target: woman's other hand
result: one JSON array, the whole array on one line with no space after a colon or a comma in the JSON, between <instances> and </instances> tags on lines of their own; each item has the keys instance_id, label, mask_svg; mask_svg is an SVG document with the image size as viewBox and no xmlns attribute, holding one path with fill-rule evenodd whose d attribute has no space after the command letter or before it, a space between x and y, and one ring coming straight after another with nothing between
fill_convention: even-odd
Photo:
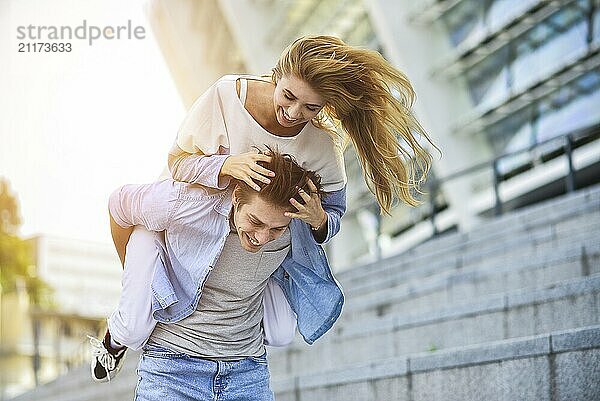
<instances>
[{"instance_id":1,"label":"woman's other hand","mask_svg":"<svg viewBox=\"0 0 600 401\"><path fill-rule=\"evenodd\" d=\"M327 221L327 215L322 206L318 191L313 182L309 179L307 183L310 191L310 195L301 188L298 188L298 192L305 203L302 204L292 197L289 202L297 209L297 213L289 212L284 213L286 217L297 218L302 220L311 226L313 230L320 231Z\"/></svg>"}]
</instances>

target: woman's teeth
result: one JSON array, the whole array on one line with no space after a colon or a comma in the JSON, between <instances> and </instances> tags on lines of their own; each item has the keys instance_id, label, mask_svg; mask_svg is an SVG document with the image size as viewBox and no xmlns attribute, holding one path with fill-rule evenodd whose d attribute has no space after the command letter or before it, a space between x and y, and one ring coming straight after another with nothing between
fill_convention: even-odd
<instances>
[{"instance_id":1,"label":"woman's teeth","mask_svg":"<svg viewBox=\"0 0 600 401\"><path fill-rule=\"evenodd\" d=\"M294 122L298 120L299 119L292 119L283 109L283 115L286 120L290 122Z\"/></svg>"}]
</instances>

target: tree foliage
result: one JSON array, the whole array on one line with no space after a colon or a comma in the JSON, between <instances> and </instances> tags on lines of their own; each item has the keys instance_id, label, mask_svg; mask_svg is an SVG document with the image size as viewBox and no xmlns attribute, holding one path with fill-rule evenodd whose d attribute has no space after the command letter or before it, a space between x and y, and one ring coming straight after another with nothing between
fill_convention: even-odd
<instances>
[{"instance_id":1,"label":"tree foliage","mask_svg":"<svg viewBox=\"0 0 600 401\"><path fill-rule=\"evenodd\" d=\"M38 305L47 303L49 296L49 288L37 277L30 243L20 238L17 234L21 221L19 215L17 200L10 191L8 183L4 178L0 177L0 287L2 292L7 293L16 291L19 286L24 286L32 303Z\"/></svg>"},{"instance_id":2,"label":"tree foliage","mask_svg":"<svg viewBox=\"0 0 600 401\"><path fill-rule=\"evenodd\" d=\"M16 198L11 194L8 181L0 176L0 233L12 235L16 235L21 222L18 211L18 203Z\"/></svg>"}]
</instances>

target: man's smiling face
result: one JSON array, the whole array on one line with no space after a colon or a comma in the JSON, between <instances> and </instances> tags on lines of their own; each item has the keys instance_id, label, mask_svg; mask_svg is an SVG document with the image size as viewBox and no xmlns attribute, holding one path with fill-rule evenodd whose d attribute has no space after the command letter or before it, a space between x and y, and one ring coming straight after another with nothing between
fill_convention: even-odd
<instances>
[{"instance_id":1,"label":"man's smiling face","mask_svg":"<svg viewBox=\"0 0 600 401\"><path fill-rule=\"evenodd\" d=\"M253 252L257 252L267 243L276 239L281 236L292 219L283 215L288 210L282 207L273 205L265 201L257 194L253 194L247 203L240 204L239 199L234 190L233 201L233 222L238 234L242 246L246 251Z\"/></svg>"}]
</instances>

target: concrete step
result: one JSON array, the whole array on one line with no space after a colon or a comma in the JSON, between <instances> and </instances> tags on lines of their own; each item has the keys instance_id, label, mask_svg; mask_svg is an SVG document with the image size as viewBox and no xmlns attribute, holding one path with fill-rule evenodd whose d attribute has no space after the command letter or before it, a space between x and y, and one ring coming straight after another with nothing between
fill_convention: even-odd
<instances>
[{"instance_id":1,"label":"concrete step","mask_svg":"<svg viewBox=\"0 0 600 401\"><path fill-rule=\"evenodd\" d=\"M273 381L272 386L278 401L378 401L382 400L391 401L490 401L583 401L600 400L600 326L592 326L471 346L459 347L442 351L429 352L339 367L322 373L303 375L287 379Z\"/></svg>"},{"instance_id":2,"label":"concrete step","mask_svg":"<svg viewBox=\"0 0 600 401\"><path fill-rule=\"evenodd\" d=\"M572 194L552 199L511 212L502 216L486 220L463 235L463 239L468 241L489 242L498 236L510 232L529 231L537 226L550 224L571 219L575 216L589 213L596 214L600 213L600 185L584 189ZM415 252L423 252L428 253L442 248L433 244L426 243L414 249Z\"/></svg>"},{"instance_id":3,"label":"concrete step","mask_svg":"<svg viewBox=\"0 0 600 401\"><path fill-rule=\"evenodd\" d=\"M400 275L393 278L395 286L346 296L347 301L341 319L348 320L361 319L395 313L424 313L443 305L447 306L468 300L517 289L536 288L556 283L568 279L600 273L600 242L593 237L571 243L561 243L546 249L538 250L530 255L487 262L481 266L474 266L451 270L418 279L406 278L402 280ZM523 261L518 264L513 261Z\"/></svg>"},{"instance_id":4,"label":"concrete step","mask_svg":"<svg viewBox=\"0 0 600 401\"><path fill-rule=\"evenodd\" d=\"M506 231L523 230L528 230L535 226L549 222L564 220L570 216L590 212L598 213L600 206L600 185L582 189L574 193L551 199L508 213L502 216L487 220L478 226L472 228L468 233L460 234L458 239L440 239L426 242L411 250L416 253L422 252L427 253L442 249L459 241L474 239L479 239L483 241Z\"/></svg>"},{"instance_id":5,"label":"concrete step","mask_svg":"<svg viewBox=\"0 0 600 401\"><path fill-rule=\"evenodd\" d=\"M269 356L273 369L273 378L327 370L339 366L380 358L386 358L433 349L441 349L538 334L559 330L600 324L600 273L592 276L568 281L539 290L522 290L491 297L474 302L437 310L424 314L405 315L401 314L380 318L338 323L333 330L309 349L298 337L288 349L272 349Z\"/></svg>"},{"instance_id":6,"label":"concrete step","mask_svg":"<svg viewBox=\"0 0 600 401\"><path fill-rule=\"evenodd\" d=\"M516 238L510 243L497 244L497 249L478 256L470 256L467 252L450 255L424 265L420 260L408 260L402 265L389 265L387 270L372 273L363 277L361 281L346 281L343 277L339 279L349 300L365 295L371 292L377 292L413 281L420 281L437 275L448 276L458 271L485 270L493 266L511 265L516 266L521 265L516 261L526 261L532 258L570 248L580 248L588 243L590 251L600 242L600 225L591 217L586 215L584 220L580 222L570 222L570 229L562 228L559 232L553 225L541 229L547 232L542 240L542 235L520 238ZM600 214L596 220L600 223Z\"/></svg>"},{"instance_id":7,"label":"concrete step","mask_svg":"<svg viewBox=\"0 0 600 401\"><path fill-rule=\"evenodd\" d=\"M484 262L493 258L505 257L515 253L531 251L543 244L562 241L575 236L580 236L587 231L597 237L600 224L600 213L588 213L571 218L572 219L539 226L525 233L508 233L495 239L487 244L474 243L466 241L452 248L429 254L405 254L381 261L376 265L364 266L357 276L349 279L344 271L337 275L340 282L350 291L374 288L385 282L383 278L407 272L421 277L447 269L458 268L471 264Z\"/></svg>"},{"instance_id":8,"label":"concrete step","mask_svg":"<svg viewBox=\"0 0 600 401\"><path fill-rule=\"evenodd\" d=\"M528 238L538 241L553 234L549 226L556 226L559 233L563 231L560 223L567 221L582 215L589 215L583 220L592 221L600 219L600 185L590 189L584 190L574 195L548 201L540 206L536 205L490 221L468 233L454 233L438 239L434 239L402 254L380 261L357 267L341 272L336 275L340 281L350 285L354 282L360 283L369 276L387 271L409 268L413 264L424 266L462 254L470 250L475 257L479 254L486 254L488 250L501 252L515 245L526 244ZM469 260L470 254L464 260Z\"/></svg>"}]
</instances>

